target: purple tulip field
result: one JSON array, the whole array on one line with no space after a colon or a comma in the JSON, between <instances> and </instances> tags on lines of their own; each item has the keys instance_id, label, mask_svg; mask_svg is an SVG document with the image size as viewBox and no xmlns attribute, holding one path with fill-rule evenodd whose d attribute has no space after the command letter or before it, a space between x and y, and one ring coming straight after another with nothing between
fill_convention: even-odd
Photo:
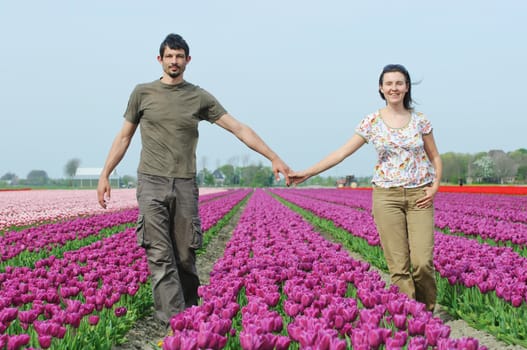
<instances>
[{"instance_id":1,"label":"purple tulip field","mask_svg":"<svg viewBox=\"0 0 527 350\"><path fill-rule=\"evenodd\" d=\"M172 317L171 324L174 334L164 339L162 349L457 349L486 349L475 338L451 338L449 327L418 303L399 293L396 287L387 285L373 267L386 271L386 266L371 214L371 192L330 189L240 189L200 194L199 207L204 235L204 246L197 254L207 254L207 243L243 208L223 255L214 264L209 283L200 287L201 304ZM135 223L138 213L134 189L113 191L109 210L98 209L95 190L0 192L0 349L108 349L122 341L127 332L152 306L148 267L144 250L137 245ZM451 313L507 342L527 346L527 197L454 193L439 193L436 198L436 234L435 259L440 303ZM359 261L349 255L352 249L364 258ZM332 235L331 242L319 233Z\"/></svg>"},{"instance_id":2,"label":"purple tulip field","mask_svg":"<svg viewBox=\"0 0 527 350\"><path fill-rule=\"evenodd\" d=\"M465 320L476 328L484 330L509 343L527 346L527 251L526 247L527 231L527 197L452 193L438 193L435 203L436 211L435 263L439 292L439 303L447 307L450 313ZM314 224L332 233L346 248L359 252L374 266L387 271L378 236L370 213L371 205L371 191L313 190L294 190L273 190L274 194Z\"/></svg>"},{"instance_id":3,"label":"purple tulip field","mask_svg":"<svg viewBox=\"0 0 527 350\"><path fill-rule=\"evenodd\" d=\"M0 231L0 349L110 349L113 343L118 343L137 319L143 315L152 305L147 262L144 250L137 245L135 226L138 214L135 190L116 190L112 192L112 200L109 210L98 209L95 191L32 191L0 193L0 199L3 225ZM200 195L200 215L203 219L204 237L204 246L217 229L237 210L250 191L245 189Z\"/></svg>"}]
</instances>

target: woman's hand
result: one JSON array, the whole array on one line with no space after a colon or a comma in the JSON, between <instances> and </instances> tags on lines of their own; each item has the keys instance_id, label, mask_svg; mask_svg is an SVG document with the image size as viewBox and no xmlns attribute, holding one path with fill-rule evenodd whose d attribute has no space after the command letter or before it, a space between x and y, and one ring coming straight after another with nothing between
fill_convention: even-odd
<instances>
[{"instance_id":1,"label":"woman's hand","mask_svg":"<svg viewBox=\"0 0 527 350\"><path fill-rule=\"evenodd\" d=\"M433 204L433 200L438 189L433 186L425 186L423 189L424 193L425 193L424 197L420 198L416 202L417 207L423 209L431 207Z\"/></svg>"}]
</instances>

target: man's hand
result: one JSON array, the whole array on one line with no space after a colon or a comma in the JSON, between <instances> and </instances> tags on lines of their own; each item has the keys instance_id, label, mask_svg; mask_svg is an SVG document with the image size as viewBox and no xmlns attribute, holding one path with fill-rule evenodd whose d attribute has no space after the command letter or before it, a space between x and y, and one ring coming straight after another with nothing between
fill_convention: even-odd
<instances>
[{"instance_id":1,"label":"man's hand","mask_svg":"<svg viewBox=\"0 0 527 350\"><path fill-rule=\"evenodd\" d=\"M103 177L101 176L98 183L97 192L98 202L102 208L106 209L107 208L107 204L110 200L111 194L111 188L108 177Z\"/></svg>"},{"instance_id":2,"label":"man's hand","mask_svg":"<svg viewBox=\"0 0 527 350\"><path fill-rule=\"evenodd\" d=\"M275 176L276 181L279 181L280 179L279 173L282 173L285 178L286 185L289 186L290 184L289 174L291 170L288 165L283 162L283 161L278 157L272 161L272 166L273 172Z\"/></svg>"}]
</instances>

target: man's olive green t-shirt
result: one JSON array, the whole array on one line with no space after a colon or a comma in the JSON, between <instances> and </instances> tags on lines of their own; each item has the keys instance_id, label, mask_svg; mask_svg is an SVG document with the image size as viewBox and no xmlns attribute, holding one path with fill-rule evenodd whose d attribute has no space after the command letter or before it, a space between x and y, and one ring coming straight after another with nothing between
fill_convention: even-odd
<instances>
[{"instance_id":1,"label":"man's olive green t-shirt","mask_svg":"<svg viewBox=\"0 0 527 350\"><path fill-rule=\"evenodd\" d=\"M198 123L203 120L213 123L227 112L215 97L200 87L184 81L176 85L169 85L157 80L150 83L137 85L131 94L126 111L124 115L125 119L140 126L142 146L138 172L146 174L178 178L193 178L196 174L196 150L198 139Z\"/></svg>"}]
</instances>

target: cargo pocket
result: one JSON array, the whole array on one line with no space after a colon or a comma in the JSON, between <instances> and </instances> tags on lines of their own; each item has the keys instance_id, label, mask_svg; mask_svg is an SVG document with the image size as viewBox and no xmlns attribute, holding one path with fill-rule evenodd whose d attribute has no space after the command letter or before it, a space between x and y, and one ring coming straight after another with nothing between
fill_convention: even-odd
<instances>
[{"instance_id":1,"label":"cargo pocket","mask_svg":"<svg viewBox=\"0 0 527 350\"><path fill-rule=\"evenodd\" d=\"M137 221L136 227L136 231L137 241L138 245L144 248L148 247L147 246L145 239L145 224L144 215L140 214L139 215Z\"/></svg>"},{"instance_id":2,"label":"cargo pocket","mask_svg":"<svg viewBox=\"0 0 527 350\"><path fill-rule=\"evenodd\" d=\"M196 250L201 248L202 247L203 239L202 234L201 221L199 217L193 217L192 222L192 230L193 228L192 236L192 240L190 245L190 249L191 248Z\"/></svg>"}]
</instances>

